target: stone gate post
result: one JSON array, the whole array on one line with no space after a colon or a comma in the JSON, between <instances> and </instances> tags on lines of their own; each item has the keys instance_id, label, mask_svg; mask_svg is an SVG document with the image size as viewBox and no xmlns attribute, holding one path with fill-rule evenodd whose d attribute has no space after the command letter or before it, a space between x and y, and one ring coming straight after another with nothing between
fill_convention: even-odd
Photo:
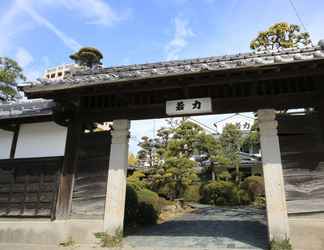
<instances>
[{"instance_id":1,"label":"stone gate post","mask_svg":"<svg viewBox=\"0 0 324 250\"><path fill-rule=\"evenodd\" d=\"M275 119L275 110L271 109L265 109L257 111L260 134L260 138L262 158L266 200L267 218L269 237L270 240L283 240L289 238L289 230L287 209L283 175L283 171L280 152L279 141L277 133L277 122Z\"/></svg>"},{"instance_id":2,"label":"stone gate post","mask_svg":"<svg viewBox=\"0 0 324 250\"><path fill-rule=\"evenodd\" d=\"M129 132L130 124L129 120L114 120L113 123L113 129L111 133L112 138L111 141L111 147L109 165L107 185L106 198L104 218L104 231L110 235L115 235L119 231L123 231L124 216L125 206L126 188L128 160L128 150Z\"/></svg>"}]
</instances>

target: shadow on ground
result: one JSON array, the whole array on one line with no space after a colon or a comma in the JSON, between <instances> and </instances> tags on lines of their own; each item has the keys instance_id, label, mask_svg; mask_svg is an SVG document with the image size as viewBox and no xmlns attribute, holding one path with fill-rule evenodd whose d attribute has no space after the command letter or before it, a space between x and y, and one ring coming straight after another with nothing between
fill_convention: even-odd
<instances>
[{"instance_id":1,"label":"shadow on ground","mask_svg":"<svg viewBox=\"0 0 324 250\"><path fill-rule=\"evenodd\" d=\"M230 208L222 207L198 207L197 210L170 221L137 231L127 236L126 240L134 247L146 246L153 244L156 249L183 247L195 249L214 249L221 248L244 249L266 249L268 244L267 241L267 227L265 223L264 211L247 207Z\"/></svg>"}]
</instances>

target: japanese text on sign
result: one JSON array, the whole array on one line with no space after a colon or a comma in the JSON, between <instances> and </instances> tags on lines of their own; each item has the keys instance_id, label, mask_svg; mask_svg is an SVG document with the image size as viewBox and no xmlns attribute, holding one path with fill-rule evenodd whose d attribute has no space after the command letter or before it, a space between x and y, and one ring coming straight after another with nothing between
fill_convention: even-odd
<instances>
[{"instance_id":1,"label":"japanese text on sign","mask_svg":"<svg viewBox=\"0 0 324 250\"><path fill-rule=\"evenodd\" d=\"M166 106L166 113L169 115L177 115L190 114L194 114L211 113L212 111L212 103L211 98L199 98L195 99L189 99L179 100L167 101Z\"/></svg>"}]
</instances>

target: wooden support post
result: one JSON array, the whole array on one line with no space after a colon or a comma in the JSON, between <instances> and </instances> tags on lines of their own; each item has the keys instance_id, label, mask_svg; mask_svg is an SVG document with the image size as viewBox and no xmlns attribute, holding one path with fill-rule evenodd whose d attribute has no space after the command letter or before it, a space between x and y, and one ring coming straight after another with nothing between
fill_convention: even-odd
<instances>
[{"instance_id":1,"label":"wooden support post","mask_svg":"<svg viewBox=\"0 0 324 250\"><path fill-rule=\"evenodd\" d=\"M72 197L74 184L74 180L78 159L78 155L80 138L82 133L82 122L77 116L75 119L71 120L68 129L65 148L65 152L63 164L59 182L58 194L56 206L56 219L67 219L70 214L72 203Z\"/></svg>"},{"instance_id":2,"label":"wooden support post","mask_svg":"<svg viewBox=\"0 0 324 250\"><path fill-rule=\"evenodd\" d=\"M16 149L18 138L20 126L18 123L15 127L13 132L14 132L13 138L12 141L10 155L10 159L14 159L15 155Z\"/></svg>"},{"instance_id":3,"label":"wooden support post","mask_svg":"<svg viewBox=\"0 0 324 250\"><path fill-rule=\"evenodd\" d=\"M318 109L320 125L320 135L323 143L324 141L324 100L322 101L320 101L319 109Z\"/></svg>"},{"instance_id":4,"label":"wooden support post","mask_svg":"<svg viewBox=\"0 0 324 250\"><path fill-rule=\"evenodd\" d=\"M320 94L319 97L319 104L318 109L320 124L321 134L322 142L324 142L324 84L320 84L319 87ZM321 83L320 80L319 83Z\"/></svg>"},{"instance_id":5,"label":"wooden support post","mask_svg":"<svg viewBox=\"0 0 324 250\"><path fill-rule=\"evenodd\" d=\"M289 239L289 229L287 209L282 166L279 143L279 139L277 133L277 122L275 119L275 111L271 109L258 110L258 120L260 131L260 140L262 156L263 170L265 186L267 217L267 221L270 240L282 240Z\"/></svg>"}]
</instances>

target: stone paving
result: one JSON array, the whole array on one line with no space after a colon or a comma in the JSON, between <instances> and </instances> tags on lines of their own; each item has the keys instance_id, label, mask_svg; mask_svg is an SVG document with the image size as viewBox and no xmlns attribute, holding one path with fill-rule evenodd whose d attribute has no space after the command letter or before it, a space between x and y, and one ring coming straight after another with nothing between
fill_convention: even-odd
<instances>
[{"instance_id":1,"label":"stone paving","mask_svg":"<svg viewBox=\"0 0 324 250\"><path fill-rule=\"evenodd\" d=\"M246 207L216 207L200 205L196 205L196 210L177 218L161 224L146 228L125 237L121 250L263 250L267 249L267 228L265 222L265 211ZM0 249L11 250L84 250L104 249L96 245L80 245L72 247L63 247L44 245L0 244Z\"/></svg>"},{"instance_id":2,"label":"stone paving","mask_svg":"<svg viewBox=\"0 0 324 250\"><path fill-rule=\"evenodd\" d=\"M187 249L195 250L228 249L241 249L256 250L267 249L267 228L265 222L265 211L246 207L231 208L204 206L199 206L197 210L165 223L144 229L136 233L125 238L125 246L140 249L165 250L168 249L182 250Z\"/></svg>"}]
</instances>

